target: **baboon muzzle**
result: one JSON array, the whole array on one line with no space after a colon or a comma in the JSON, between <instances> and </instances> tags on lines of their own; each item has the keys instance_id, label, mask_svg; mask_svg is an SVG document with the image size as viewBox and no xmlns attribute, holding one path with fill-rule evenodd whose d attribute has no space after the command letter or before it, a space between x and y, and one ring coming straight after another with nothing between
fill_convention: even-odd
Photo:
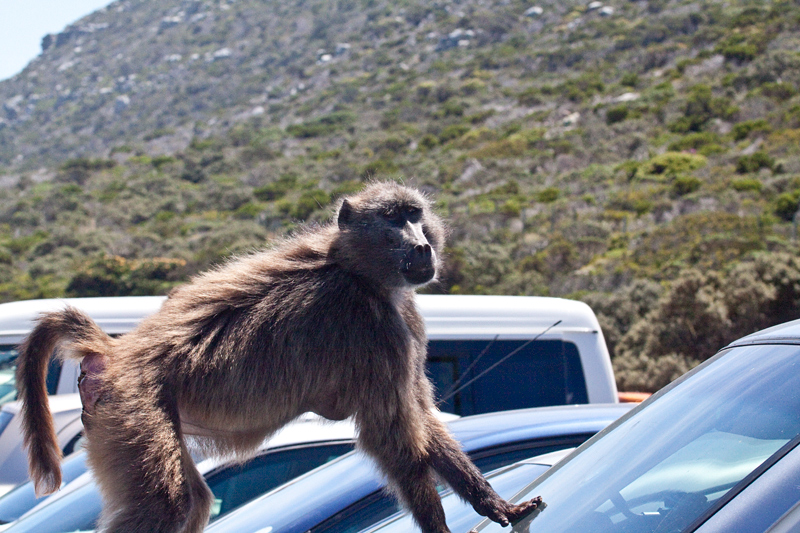
<instances>
[{"instance_id":1,"label":"baboon muzzle","mask_svg":"<svg viewBox=\"0 0 800 533\"><path fill-rule=\"evenodd\" d=\"M403 266L401 270L404 277L409 283L416 285L425 283L431 280L435 276L434 253L430 245L427 242L423 244L418 244L408 251L403 262Z\"/></svg>"}]
</instances>

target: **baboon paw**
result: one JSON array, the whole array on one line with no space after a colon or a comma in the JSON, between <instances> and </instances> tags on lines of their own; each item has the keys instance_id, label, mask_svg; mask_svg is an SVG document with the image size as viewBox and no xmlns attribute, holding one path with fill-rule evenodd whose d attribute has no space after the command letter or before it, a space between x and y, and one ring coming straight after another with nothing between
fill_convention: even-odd
<instances>
[{"instance_id":1,"label":"baboon paw","mask_svg":"<svg viewBox=\"0 0 800 533\"><path fill-rule=\"evenodd\" d=\"M517 505L512 505L506 513L507 518L511 523L515 523L529 514L533 511L539 508L543 508L545 506L540 495L528 501Z\"/></svg>"}]
</instances>

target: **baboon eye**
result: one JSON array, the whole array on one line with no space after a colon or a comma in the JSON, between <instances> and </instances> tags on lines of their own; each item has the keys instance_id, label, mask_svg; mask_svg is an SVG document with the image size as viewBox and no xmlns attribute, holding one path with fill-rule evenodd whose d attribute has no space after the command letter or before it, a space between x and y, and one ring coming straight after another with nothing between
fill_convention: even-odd
<instances>
[{"instance_id":1,"label":"baboon eye","mask_svg":"<svg viewBox=\"0 0 800 533\"><path fill-rule=\"evenodd\" d=\"M390 222L394 224L399 224L404 222L404 218L402 214L399 210L390 210L392 211L387 211L382 214L383 218Z\"/></svg>"},{"instance_id":2,"label":"baboon eye","mask_svg":"<svg viewBox=\"0 0 800 533\"><path fill-rule=\"evenodd\" d=\"M421 209L413 206L406 207L406 218L412 222L416 222L420 218L421 214Z\"/></svg>"}]
</instances>

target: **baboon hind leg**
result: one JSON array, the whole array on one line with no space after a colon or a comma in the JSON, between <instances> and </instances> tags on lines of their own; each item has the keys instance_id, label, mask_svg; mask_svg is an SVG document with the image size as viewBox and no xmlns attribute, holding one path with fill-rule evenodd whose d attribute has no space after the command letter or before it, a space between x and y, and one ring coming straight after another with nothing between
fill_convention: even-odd
<instances>
[{"instance_id":1,"label":"baboon hind leg","mask_svg":"<svg viewBox=\"0 0 800 533\"><path fill-rule=\"evenodd\" d=\"M101 403L97 405L96 419L87 433L89 461L100 485L104 505L98 531L120 533L156 532L161 533L190 533L201 532L207 523L213 496L195 466L181 435L178 414L165 407L168 403L154 401L145 407L140 403L126 413L119 402Z\"/></svg>"}]
</instances>

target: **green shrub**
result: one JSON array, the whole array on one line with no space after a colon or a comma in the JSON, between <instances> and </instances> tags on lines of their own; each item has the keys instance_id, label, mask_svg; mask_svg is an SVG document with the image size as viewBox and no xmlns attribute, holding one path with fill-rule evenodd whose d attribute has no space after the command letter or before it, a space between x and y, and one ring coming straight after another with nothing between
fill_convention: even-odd
<instances>
[{"instance_id":1,"label":"green shrub","mask_svg":"<svg viewBox=\"0 0 800 533\"><path fill-rule=\"evenodd\" d=\"M442 131L439 136L439 140L441 143L445 143L460 137L470 130L470 127L464 124L453 124L445 127Z\"/></svg>"},{"instance_id":2,"label":"green shrub","mask_svg":"<svg viewBox=\"0 0 800 533\"><path fill-rule=\"evenodd\" d=\"M699 189L702 184L701 180L693 176L679 176L672 182L672 189L679 197L693 192Z\"/></svg>"},{"instance_id":3,"label":"green shrub","mask_svg":"<svg viewBox=\"0 0 800 533\"><path fill-rule=\"evenodd\" d=\"M71 159L62 164L57 175L58 180L64 182L70 182L82 185L86 182L90 174L97 171L113 168L117 163L113 160L81 158Z\"/></svg>"},{"instance_id":4,"label":"green shrub","mask_svg":"<svg viewBox=\"0 0 800 533\"><path fill-rule=\"evenodd\" d=\"M461 86L461 90L462 94L468 96L476 94L482 92L486 89L486 83L480 79L474 78L470 78Z\"/></svg>"},{"instance_id":5,"label":"green shrub","mask_svg":"<svg viewBox=\"0 0 800 533\"><path fill-rule=\"evenodd\" d=\"M623 75L620 81L621 85L633 88L637 86L639 82L639 78L638 74L632 72L628 72Z\"/></svg>"},{"instance_id":6,"label":"green shrub","mask_svg":"<svg viewBox=\"0 0 800 533\"><path fill-rule=\"evenodd\" d=\"M706 124L713 118L720 118L729 119L739 110L731 104L729 99L724 97L714 97L710 86L703 84L698 84L690 89L684 109L683 116L669 125L669 130L678 133L686 133L694 131L701 131Z\"/></svg>"},{"instance_id":7,"label":"green shrub","mask_svg":"<svg viewBox=\"0 0 800 533\"><path fill-rule=\"evenodd\" d=\"M718 143L719 137L717 134L709 132L693 132L695 133L690 133L671 143L668 148L669 150L678 152L680 151L699 150L706 146Z\"/></svg>"},{"instance_id":8,"label":"green shrub","mask_svg":"<svg viewBox=\"0 0 800 533\"><path fill-rule=\"evenodd\" d=\"M774 211L777 216L786 221L792 221L795 214L798 210L798 203L800 200L800 191L795 191L793 192L783 193L778 196L775 201Z\"/></svg>"},{"instance_id":9,"label":"green shrub","mask_svg":"<svg viewBox=\"0 0 800 533\"><path fill-rule=\"evenodd\" d=\"M724 55L726 59L731 59L741 61L749 61L755 58L759 52L758 48L755 44L744 42L737 42L729 40L719 44L716 48L716 51Z\"/></svg>"},{"instance_id":10,"label":"green shrub","mask_svg":"<svg viewBox=\"0 0 800 533\"><path fill-rule=\"evenodd\" d=\"M608 109L606 113L606 120L607 124L612 124L624 121L628 117L629 111L628 107L624 105L620 105Z\"/></svg>"},{"instance_id":11,"label":"green shrub","mask_svg":"<svg viewBox=\"0 0 800 533\"><path fill-rule=\"evenodd\" d=\"M257 217L263 210L261 206L255 203L247 202L241 206L236 209L234 213L234 217L241 220L251 220Z\"/></svg>"},{"instance_id":12,"label":"green shrub","mask_svg":"<svg viewBox=\"0 0 800 533\"><path fill-rule=\"evenodd\" d=\"M439 144L439 138L432 134L425 134L420 140L418 144L419 148L426 150L430 150Z\"/></svg>"},{"instance_id":13,"label":"green shrub","mask_svg":"<svg viewBox=\"0 0 800 533\"><path fill-rule=\"evenodd\" d=\"M775 167L775 160L763 151L758 151L751 155L738 157L736 164L736 172L740 174L744 174L758 171L762 168L767 168L771 170Z\"/></svg>"},{"instance_id":14,"label":"green shrub","mask_svg":"<svg viewBox=\"0 0 800 533\"><path fill-rule=\"evenodd\" d=\"M439 111L436 115L439 117L460 117L464 115L464 105L460 103L453 100L449 100L444 103Z\"/></svg>"},{"instance_id":15,"label":"green shrub","mask_svg":"<svg viewBox=\"0 0 800 533\"><path fill-rule=\"evenodd\" d=\"M167 155L159 155L155 156L151 159L151 163L155 168L159 169L163 166L173 163L177 161L177 159L171 156Z\"/></svg>"},{"instance_id":16,"label":"green shrub","mask_svg":"<svg viewBox=\"0 0 800 533\"><path fill-rule=\"evenodd\" d=\"M707 159L701 155L692 154L681 152L665 152L650 159L645 165L645 172L658 175L673 175L684 174L700 168L707 164Z\"/></svg>"},{"instance_id":17,"label":"green shrub","mask_svg":"<svg viewBox=\"0 0 800 533\"><path fill-rule=\"evenodd\" d=\"M358 192L363 189L363 183L359 181L355 180L347 180L336 185L332 191L331 196L332 199L338 198L342 196L350 195Z\"/></svg>"},{"instance_id":18,"label":"green shrub","mask_svg":"<svg viewBox=\"0 0 800 533\"><path fill-rule=\"evenodd\" d=\"M408 141L407 139L395 136L391 136L386 139L380 144L380 149L388 151L394 153L403 153L408 145Z\"/></svg>"},{"instance_id":19,"label":"green shrub","mask_svg":"<svg viewBox=\"0 0 800 533\"><path fill-rule=\"evenodd\" d=\"M738 141L744 139L754 132L768 132L772 130L768 122L764 119L757 119L755 120L751 120L740 122L734 125L732 132L734 139Z\"/></svg>"},{"instance_id":20,"label":"green shrub","mask_svg":"<svg viewBox=\"0 0 800 533\"><path fill-rule=\"evenodd\" d=\"M170 289L183 279L183 268L186 263L183 259L157 258L138 260L129 260L116 256L104 256L92 260L81 267L69 281L66 288L66 295L76 297L151 295L166 294Z\"/></svg>"},{"instance_id":21,"label":"green shrub","mask_svg":"<svg viewBox=\"0 0 800 533\"><path fill-rule=\"evenodd\" d=\"M520 93L517 97L519 104L523 106L531 107L542 104L541 91L537 88L529 88Z\"/></svg>"},{"instance_id":22,"label":"green shrub","mask_svg":"<svg viewBox=\"0 0 800 533\"><path fill-rule=\"evenodd\" d=\"M652 210L653 206L653 202L648 196L647 192L638 190L620 191L614 194L609 201L607 207L612 210L633 212L640 216L645 214Z\"/></svg>"},{"instance_id":23,"label":"green shrub","mask_svg":"<svg viewBox=\"0 0 800 533\"><path fill-rule=\"evenodd\" d=\"M560 194L560 190L555 187L549 187L537 193L537 201L544 203L551 203L555 201L559 198Z\"/></svg>"},{"instance_id":24,"label":"green shrub","mask_svg":"<svg viewBox=\"0 0 800 533\"><path fill-rule=\"evenodd\" d=\"M309 138L329 135L337 131L355 123L357 117L353 112L341 110L343 111L336 111L313 120L289 126L286 131L291 135L301 138Z\"/></svg>"},{"instance_id":25,"label":"green shrub","mask_svg":"<svg viewBox=\"0 0 800 533\"><path fill-rule=\"evenodd\" d=\"M489 214L496 212L496 206L495 202L490 199L486 198L471 200L468 204L469 213L472 215Z\"/></svg>"},{"instance_id":26,"label":"green shrub","mask_svg":"<svg viewBox=\"0 0 800 533\"><path fill-rule=\"evenodd\" d=\"M502 204L500 208L500 212L506 215L511 216L520 216L522 209L522 205L520 201L515 198L511 198L506 201Z\"/></svg>"},{"instance_id":27,"label":"green shrub","mask_svg":"<svg viewBox=\"0 0 800 533\"><path fill-rule=\"evenodd\" d=\"M386 112L382 117L379 124L382 129L390 129L399 123L400 114L398 109L393 109Z\"/></svg>"},{"instance_id":28,"label":"green shrub","mask_svg":"<svg viewBox=\"0 0 800 533\"><path fill-rule=\"evenodd\" d=\"M298 176L292 172L281 176L274 182L254 189L253 194L255 198L261 201L273 201L283 197L289 191L295 188L297 184Z\"/></svg>"},{"instance_id":29,"label":"green shrub","mask_svg":"<svg viewBox=\"0 0 800 533\"><path fill-rule=\"evenodd\" d=\"M762 185L761 181L755 178L741 178L743 179L734 180L731 184L732 188L738 192L751 191L756 192L760 192L762 188Z\"/></svg>"},{"instance_id":30,"label":"green shrub","mask_svg":"<svg viewBox=\"0 0 800 533\"><path fill-rule=\"evenodd\" d=\"M622 172L626 179L630 181L636 177L642 164L640 162L633 160L627 160L620 164L615 167L615 172Z\"/></svg>"},{"instance_id":31,"label":"green shrub","mask_svg":"<svg viewBox=\"0 0 800 533\"><path fill-rule=\"evenodd\" d=\"M483 122L487 119L496 114L496 109L490 108L471 115L466 116L464 119L473 124L478 124Z\"/></svg>"},{"instance_id":32,"label":"green shrub","mask_svg":"<svg viewBox=\"0 0 800 533\"><path fill-rule=\"evenodd\" d=\"M798 92L793 85L787 82L767 82L761 85L761 93L766 96L782 101L792 98Z\"/></svg>"},{"instance_id":33,"label":"green shrub","mask_svg":"<svg viewBox=\"0 0 800 533\"><path fill-rule=\"evenodd\" d=\"M418 84L416 88L416 95L417 99L422 101L426 100L433 95L433 93L436 87L436 83L432 81L423 81Z\"/></svg>"},{"instance_id":34,"label":"green shrub","mask_svg":"<svg viewBox=\"0 0 800 533\"><path fill-rule=\"evenodd\" d=\"M394 161L384 158L380 158L364 165L360 176L364 179L368 179L387 175L397 173L400 168Z\"/></svg>"},{"instance_id":35,"label":"green shrub","mask_svg":"<svg viewBox=\"0 0 800 533\"><path fill-rule=\"evenodd\" d=\"M586 73L576 78L568 80L560 85L557 92L562 95L566 96L570 100L574 102L581 102L605 90L605 86L598 74L590 73Z\"/></svg>"},{"instance_id":36,"label":"green shrub","mask_svg":"<svg viewBox=\"0 0 800 533\"><path fill-rule=\"evenodd\" d=\"M326 192L320 189L314 189L303 191L292 211L292 217L302 220L306 219L315 211L323 208L330 203L331 199L330 195Z\"/></svg>"}]
</instances>

